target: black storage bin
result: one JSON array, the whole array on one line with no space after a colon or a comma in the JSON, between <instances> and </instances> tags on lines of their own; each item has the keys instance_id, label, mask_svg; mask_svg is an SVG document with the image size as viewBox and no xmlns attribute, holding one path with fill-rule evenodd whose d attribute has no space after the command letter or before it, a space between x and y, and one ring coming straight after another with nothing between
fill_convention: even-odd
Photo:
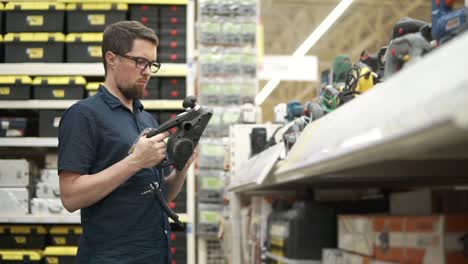
<instances>
[{"instance_id":1,"label":"black storage bin","mask_svg":"<svg viewBox=\"0 0 468 264\"><path fill-rule=\"evenodd\" d=\"M67 62L102 62L102 45L103 33L72 33L67 35L65 40L67 44L67 54L66 58Z\"/></svg>"},{"instance_id":2,"label":"black storage bin","mask_svg":"<svg viewBox=\"0 0 468 264\"><path fill-rule=\"evenodd\" d=\"M47 232L44 226L14 225L0 225L0 249L44 249L46 242L46 234Z\"/></svg>"},{"instance_id":3,"label":"black storage bin","mask_svg":"<svg viewBox=\"0 0 468 264\"><path fill-rule=\"evenodd\" d=\"M160 93L162 99L184 99L186 96L186 81L184 77L177 77L171 78L168 77L164 78L160 78L160 83L161 83L160 87L161 91Z\"/></svg>"},{"instance_id":4,"label":"black storage bin","mask_svg":"<svg viewBox=\"0 0 468 264\"><path fill-rule=\"evenodd\" d=\"M44 253L44 263L47 264L73 264L75 263L75 259L77 252L77 247L71 246L59 246L61 247L53 246L49 246L45 248Z\"/></svg>"},{"instance_id":5,"label":"black storage bin","mask_svg":"<svg viewBox=\"0 0 468 264\"><path fill-rule=\"evenodd\" d=\"M60 122L61 117L63 113L63 111L57 110L40 110L39 113L39 137L58 137L58 130Z\"/></svg>"},{"instance_id":6,"label":"black storage bin","mask_svg":"<svg viewBox=\"0 0 468 264\"><path fill-rule=\"evenodd\" d=\"M157 33L159 32L159 9L158 5L131 5L130 8L130 14L129 19L141 22L144 25L152 29Z\"/></svg>"},{"instance_id":7,"label":"black storage bin","mask_svg":"<svg viewBox=\"0 0 468 264\"><path fill-rule=\"evenodd\" d=\"M81 235L82 235L82 227L78 225L74 225L70 226L53 226L49 231L50 238L50 242L49 245L56 246L77 246Z\"/></svg>"},{"instance_id":8,"label":"black storage bin","mask_svg":"<svg viewBox=\"0 0 468 264\"><path fill-rule=\"evenodd\" d=\"M102 83L98 82L91 82L86 84L86 96L84 97L89 97L95 95L97 93L99 86Z\"/></svg>"},{"instance_id":9,"label":"black storage bin","mask_svg":"<svg viewBox=\"0 0 468 264\"><path fill-rule=\"evenodd\" d=\"M170 237L171 241L171 245L177 247L186 247L187 241L187 236L185 231L172 231Z\"/></svg>"},{"instance_id":10,"label":"black storage bin","mask_svg":"<svg viewBox=\"0 0 468 264\"><path fill-rule=\"evenodd\" d=\"M166 51L162 48L160 48L159 59L161 62L170 63L186 63L186 54L185 50L183 51L178 51L174 52Z\"/></svg>"},{"instance_id":11,"label":"black storage bin","mask_svg":"<svg viewBox=\"0 0 468 264\"><path fill-rule=\"evenodd\" d=\"M161 17L180 16L186 16L186 10L187 12L186 5L161 5L160 7Z\"/></svg>"},{"instance_id":12,"label":"black storage bin","mask_svg":"<svg viewBox=\"0 0 468 264\"><path fill-rule=\"evenodd\" d=\"M64 35L61 33L7 33L4 38L5 50L5 62L9 63L26 62L63 62L64 54Z\"/></svg>"},{"instance_id":13,"label":"black storage bin","mask_svg":"<svg viewBox=\"0 0 468 264\"><path fill-rule=\"evenodd\" d=\"M185 213L187 212L187 208L186 201L187 197L181 193L180 193L175 200L172 201L168 203L169 206L174 212L179 213Z\"/></svg>"},{"instance_id":14,"label":"black storage bin","mask_svg":"<svg viewBox=\"0 0 468 264\"><path fill-rule=\"evenodd\" d=\"M65 4L61 3L39 2L34 2L10 2L6 4L5 9L6 13L5 24L6 32L10 33L17 32L63 32L64 28L64 16Z\"/></svg>"},{"instance_id":15,"label":"black storage bin","mask_svg":"<svg viewBox=\"0 0 468 264\"><path fill-rule=\"evenodd\" d=\"M0 263L5 264L41 264L42 262L42 252L39 250L8 250L0 249Z\"/></svg>"},{"instance_id":16,"label":"black storage bin","mask_svg":"<svg viewBox=\"0 0 468 264\"><path fill-rule=\"evenodd\" d=\"M187 34L186 28L180 28L168 26L169 27L161 27L160 30L160 34L161 38L164 38L169 36L176 37L183 37L183 39L186 39L186 32Z\"/></svg>"},{"instance_id":17,"label":"black storage bin","mask_svg":"<svg viewBox=\"0 0 468 264\"><path fill-rule=\"evenodd\" d=\"M126 20L128 5L121 3L73 3L66 6L67 12L67 27L68 33L75 32L102 32L107 25L120 21Z\"/></svg>"},{"instance_id":18,"label":"black storage bin","mask_svg":"<svg viewBox=\"0 0 468 264\"><path fill-rule=\"evenodd\" d=\"M183 41L171 40L164 38L165 39L161 39L159 50L162 53L172 53L185 54L186 52L186 42L184 39Z\"/></svg>"},{"instance_id":19,"label":"black storage bin","mask_svg":"<svg viewBox=\"0 0 468 264\"><path fill-rule=\"evenodd\" d=\"M0 100L27 100L31 98L31 91L32 79L28 76L0 76Z\"/></svg>"},{"instance_id":20,"label":"black storage bin","mask_svg":"<svg viewBox=\"0 0 468 264\"><path fill-rule=\"evenodd\" d=\"M183 247L171 246L170 250L172 255L173 260L174 260L178 263L182 263L182 261L186 261L187 255L187 251L186 247Z\"/></svg>"},{"instance_id":21,"label":"black storage bin","mask_svg":"<svg viewBox=\"0 0 468 264\"><path fill-rule=\"evenodd\" d=\"M35 99L68 99L66 100L75 99L82 99L84 96L84 91L86 80L81 76L75 76L71 77L38 77L34 78L33 83L33 93Z\"/></svg>"},{"instance_id":22,"label":"black storage bin","mask_svg":"<svg viewBox=\"0 0 468 264\"><path fill-rule=\"evenodd\" d=\"M18 117L12 118L14 117L0 117L0 137L21 137L25 136L26 132L27 124L27 120L26 118Z\"/></svg>"},{"instance_id":23,"label":"black storage bin","mask_svg":"<svg viewBox=\"0 0 468 264\"><path fill-rule=\"evenodd\" d=\"M157 78L153 77L151 77L146 87L145 92L143 96L143 99L158 99L160 98L159 87L159 82Z\"/></svg>"}]
</instances>

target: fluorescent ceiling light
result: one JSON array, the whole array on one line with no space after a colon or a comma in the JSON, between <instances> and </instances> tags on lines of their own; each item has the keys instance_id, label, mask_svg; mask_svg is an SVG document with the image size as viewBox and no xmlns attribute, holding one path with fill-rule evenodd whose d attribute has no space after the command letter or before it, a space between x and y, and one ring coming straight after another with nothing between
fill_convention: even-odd
<instances>
[{"instance_id":1,"label":"fluorescent ceiling light","mask_svg":"<svg viewBox=\"0 0 468 264\"><path fill-rule=\"evenodd\" d=\"M334 9L309 36L297 49L293 54L293 57L303 57L316 43L327 31L346 10L350 6L354 0L342 0ZM265 100L274 90L277 86L281 80L279 77L271 79L259 93L255 99L255 103L260 106Z\"/></svg>"}]
</instances>

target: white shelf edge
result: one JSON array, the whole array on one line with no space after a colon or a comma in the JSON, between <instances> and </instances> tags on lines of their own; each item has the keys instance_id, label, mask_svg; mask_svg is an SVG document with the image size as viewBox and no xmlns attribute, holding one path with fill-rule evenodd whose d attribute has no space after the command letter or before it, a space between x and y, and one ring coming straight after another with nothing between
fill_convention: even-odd
<instances>
[{"instance_id":1,"label":"white shelf edge","mask_svg":"<svg viewBox=\"0 0 468 264\"><path fill-rule=\"evenodd\" d=\"M29 224L80 224L81 220L81 215L64 214L66 215L37 215L15 214L12 215L0 215L0 224L18 223ZM187 214L178 214L180 219L182 223L187 223ZM173 223L173 222L170 218L170 222Z\"/></svg>"},{"instance_id":2,"label":"white shelf edge","mask_svg":"<svg viewBox=\"0 0 468 264\"><path fill-rule=\"evenodd\" d=\"M41 75L54 75L67 76L72 75L95 76L104 76L104 69L102 63L0 63L0 75L30 75L34 76ZM187 76L187 65L182 63L161 63L161 70L153 76L169 77L176 76Z\"/></svg>"},{"instance_id":3,"label":"white shelf edge","mask_svg":"<svg viewBox=\"0 0 468 264\"><path fill-rule=\"evenodd\" d=\"M51 137L47 138L46 137L42 138L38 137L20 137L16 138L0 138L0 147L57 147L58 145L58 139L56 138Z\"/></svg>"},{"instance_id":4,"label":"white shelf edge","mask_svg":"<svg viewBox=\"0 0 468 264\"><path fill-rule=\"evenodd\" d=\"M0 109L67 109L79 100L36 100L0 100ZM183 100L141 100L146 110L183 110L182 105Z\"/></svg>"}]
</instances>

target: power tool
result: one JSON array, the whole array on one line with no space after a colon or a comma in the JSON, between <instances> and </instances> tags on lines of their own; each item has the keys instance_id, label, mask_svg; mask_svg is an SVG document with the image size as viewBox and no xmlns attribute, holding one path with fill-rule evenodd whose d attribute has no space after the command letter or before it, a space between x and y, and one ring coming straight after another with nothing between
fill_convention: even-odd
<instances>
[{"instance_id":1,"label":"power tool","mask_svg":"<svg viewBox=\"0 0 468 264\"><path fill-rule=\"evenodd\" d=\"M431 28L430 24L424 21L407 17L403 17L397 21L393 28L392 39L392 40L405 35L413 33L421 33L424 38L428 41L432 41Z\"/></svg>"},{"instance_id":2,"label":"power tool","mask_svg":"<svg viewBox=\"0 0 468 264\"><path fill-rule=\"evenodd\" d=\"M332 85L326 85L322 90L322 94L320 99L321 105L322 108L325 113L329 113L336 109L340 104L340 100L339 96L340 90L337 89L336 86ZM343 87L345 86L341 86L339 87Z\"/></svg>"},{"instance_id":3,"label":"power tool","mask_svg":"<svg viewBox=\"0 0 468 264\"><path fill-rule=\"evenodd\" d=\"M389 78L394 74L403 68L405 64L421 57L430 51L432 48L429 42L423 37L421 33L411 33L397 38L392 40L386 52L385 57L385 65L384 76L385 80Z\"/></svg>"},{"instance_id":4,"label":"power tool","mask_svg":"<svg viewBox=\"0 0 468 264\"><path fill-rule=\"evenodd\" d=\"M287 103L287 120L290 121L294 120L296 117L300 117L303 114L304 108L300 102L298 101L291 101Z\"/></svg>"},{"instance_id":5,"label":"power tool","mask_svg":"<svg viewBox=\"0 0 468 264\"><path fill-rule=\"evenodd\" d=\"M158 166L165 167L172 165L178 170L182 170L188 160L192 155L195 148L207 125L213 114L213 110L204 108L197 104L197 99L193 96L189 96L184 99L182 106L186 109L186 111L167 121L158 127L145 130L142 134L148 138L152 137L158 134L171 130L175 128L175 132L170 135L167 144L168 159ZM130 154L133 150L135 142L129 152Z\"/></svg>"},{"instance_id":6,"label":"power tool","mask_svg":"<svg viewBox=\"0 0 468 264\"><path fill-rule=\"evenodd\" d=\"M434 39L436 39L439 45L444 43L451 39L462 32L468 29L468 23L467 19L468 13L468 6L457 10L453 10L455 0L432 0L432 35Z\"/></svg>"},{"instance_id":7,"label":"power tool","mask_svg":"<svg viewBox=\"0 0 468 264\"><path fill-rule=\"evenodd\" d=\"M351 69L352 65L351 58L347 55L340 55L336 57L335 58L332 71L333 71L333 84L342 83L345 81L347 72Z\"/></svg>"},{"instance_id":8,"label":"power tool","mask_svg":"<svg viewBox=\"0 0 468 264\"><path fill-rule=\"evenodd\" d=\"M362 62L358 62L351 68L346 77L345 88L338 94L339 100L339 105L343 104L353 99L358 95L371 89L377 82L378 78L378 74L372 71L372 68Z\"/></svg>"},{"instance_id":9,"label":"power tool","mask_svg":"<svg viewBox=\"0 0 468 264\"><path fill-rule=\"evenodd\" d=\"M176 128L175 132L170 135L167 145L167 150L169 159L162 162L158 167L163 168L172 165L178 170L182 170L190 157L192 156L193 152L209 122L213 114L213 110L203 108L195 102L198 100L193 96L189 96L184 99L182 106L186 109L186 111L167 121L157 128L153 129L145 130L143 136L149 138L172 129ZM178 217L169 207L163 196L161 188L159 183L155 181L149 185L142 195L149 195L153 194L159 201L163 209L170 218L176 223L183 226ZM133 145L129 152L130 154L133 150Z\"/></svg>"},{"instance_id":10,"label":"power tool","mask_svg":"<svg viewBox=\"0 0 468 264\"><path fill-rule=\"evenodd\" d=\"M305 116L309 118L309 123L314 121L320 118L324 115L324 112L322 108L319 103L308 101L305 103L304 116Z\"/></svg>"}]
</instances>

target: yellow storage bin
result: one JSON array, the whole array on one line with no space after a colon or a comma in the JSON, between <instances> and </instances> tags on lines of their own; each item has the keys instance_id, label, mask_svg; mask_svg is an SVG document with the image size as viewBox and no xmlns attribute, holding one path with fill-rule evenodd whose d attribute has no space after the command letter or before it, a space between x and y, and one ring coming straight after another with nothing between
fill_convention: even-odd
<instances>
[{"instance_id":1,"label":"yellow storage bin","mask_svg":"<svg viewBox=\"0 0 468 264\"><path fill-rule=\"evenodd\" d=\"M64 20L65 4L61 3L47 2L17 2L13 1L7 3L5 7L6 13L5 11L6 32L62 32L64 28Z\"/></svg>"},{"instance_id":2,"label":"yellow storage bin","mask_svg":"<svg viewBox=\"0 0 468 264\"><path fill-rule=\"evenodd\" d=\"M9 33L4 36L5 52L5 62L9 63L26 62L63 62L64 56L64 44L65 36L61 33Z\"/></svg>"}]
</instances>

